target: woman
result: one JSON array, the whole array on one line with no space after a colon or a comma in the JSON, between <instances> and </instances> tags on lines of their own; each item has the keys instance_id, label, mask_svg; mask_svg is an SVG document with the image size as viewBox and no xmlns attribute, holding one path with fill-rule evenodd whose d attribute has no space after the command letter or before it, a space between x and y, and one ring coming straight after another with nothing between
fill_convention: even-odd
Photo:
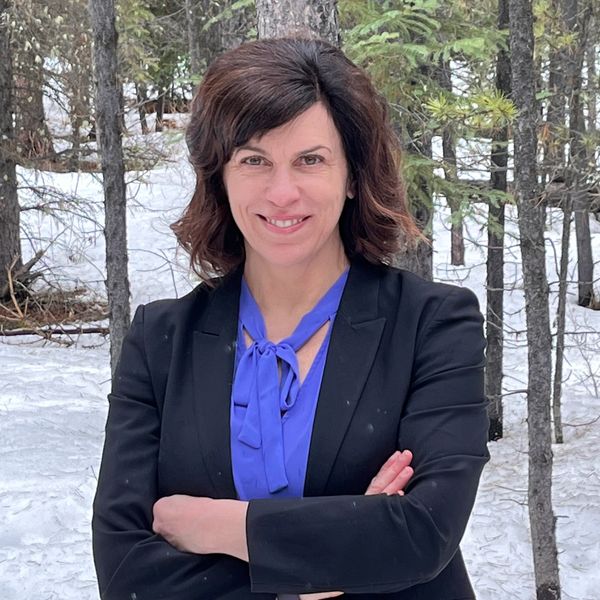
<instances>
[{"instance_id":1,"label":"woman","mask_svg":"<svg viewBox=\"0 0 600 600\"><path fill-rule=\"evenodd\" d=\"M174 230L199 273L218 274L181 299L154 302L137 310L114 379L93 523L95 560L102 598L251 599L296 594L314 599L341 594L409 600L460 600L474 597L458 547L473 504L481 470L486 461L487 418L483 390L482 320L475 296L468 290L428 281L386 266L400 245L417 233L406 209L398 174L397 151L382 98L375 92L367 76L335 48L321 41L287 39L252 42L223 55L210 67L193 102L188 143L197 178L195 194Z\"/></svg>"}]
</instances>

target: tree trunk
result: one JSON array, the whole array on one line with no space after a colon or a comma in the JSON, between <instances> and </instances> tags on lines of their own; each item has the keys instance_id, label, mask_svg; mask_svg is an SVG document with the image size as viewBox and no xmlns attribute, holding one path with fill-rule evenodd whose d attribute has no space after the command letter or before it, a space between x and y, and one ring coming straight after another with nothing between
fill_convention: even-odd
<instances>
[{"instance_id":1,"label":"tree trunk","mask_svg":"<svg viewBox=\"0 0 600 600\"><path fill-rule=\"evenodd\" d=\"M147 94L147 89L145 84L140 83L135 85L136 91L136 98L138 107L138 111L142 133L144 135L148 134L149 130L147 122L147 114L146 103L148 99Z\"/></svg>"},{"instance_id":2,"label":"tree trunk","mask_svg":"<svg viewBox=\"0 0 600 600\"><path fill-rule=\"evenodd\" d=\"M568 62L566 88L568 92L569 108L569 136L570 140L569 171L567 179L568 186L572 191L573 207L577 245L578 289L578 304L585 307L594 305L593 279L593 260L589 219L589 205L587 201L587 187L586 182L589 170L584 138L586 131L582 97L582 73L588 30L587 25L592 13L590 4L584 1L585 5L580 15L581 6L577 0L564 0L563 14L567 31L577 36L568 58Z\"/></svg>"},{"instance_id":3,"label":"tree trunk","mask_svg":"<svg viewBox=\"0 0 600 600\"><path fill-rule=\"evenodd\" d=\"M461 202L451 196L447 196L447 201L451 211L451 265L465 265L464 257L465 251L463 229L463 218L461 206ZM450 182L454 183L458 182L456 152L456 143L454 133L448 125L442 133L442 145L445 179ZM450 61L442 61L436 70L436 77L440 86L451 94L453 90L451 76Z\"/></svg>"},{"instance_id":4,"label":"tree trunk","mask_svg":"<svg viewBox=\"0 0 600 600\"><path fill-rule=\"evenodd\" d=\"M74 170L79 170L80 164L80 149L82 137L81 130L84 120L90 122L92 109L91 104L92 89L93 85L90 66L92 60L90 39L87 34L82 33L73 37L72 54L63 76L69 100L69 114L71 126L71 139L72 143L71 154L69 158L69 169ZM89 22L86 18L85 29L89 27ZM84 19L88 15L82 15Z\"/></svg>"},{"instance_id":5,"label":"tree trunk","mask_svg":"<svg viewBox=\"0 0 600 600\"><path fill-rule=\"evenodd\" d=\"M544 204L539 200L537 174L537 109L533 55L534 46L532 0L509 0L512 85L513 100L518 111L514 133L515 193L519 216L520 242L522 257L526 312L528 351L528 389L527 393L529 454L528 498L537 600L556 600L560 598L560 587L555 532L555 519L552 506L552 458L550 409L551 393L551 341L549 317L548 290L545 263L544 228Z\"/></svg>"},{"instance_id":6,"label":"tree trunk","mask_svg":"<svg viewBox=\"0 0 600 600\"><path fill-rule=\"evenodd\" d=\"M237 10L228 18L219 20L206 27L209 20L230 9L233 0L227 0L217 3L212 0L186 0L186 17L190 58L190 73L193 81L197 84L205 70L215 57L226 49L237 47L245 40L248 31L254 20L254 10L251 11L247 8Z\"/></svg>"},{"instance_id":7,"label":"tree trunk","mask_svg":"<svg viewBox=\"0 0 600 600\"><path fill-rule=\"evenodd\" d=\"M0 0L0 54L3 58L0 62L0 301L8 284L8 271L15 271L22 267L20 237L20 210L18 202L15 160L15 149L13 123L13 91L12 60L10 48L10 35L9 0Z\"/></svg>"},{"instance_id":8,"label":"tree trunk","mask_svg":"<svg viewBox=\"0 0 600 600\"><path fill-rule=\"evenodd\" d=\"M166 90L162 86L158 97L156 101L156 108L155 113L156 117L155 124L155 132L163 132L163 125L164 109Z\"/></svg>"},{"instance_id":9,"label":"tree trunk","mask_svg":"<svg viewBox=\"0 0 600 600\"><path fill-rule=\"evenodd\" d=\"M410 199L410 209L417 225L428 241L418 241L416 248L407 248L400 251L393 262L393 266L402 268L412 272L428 280L433 280L433 241L432 234L433 208L433 199L430 187L431 177L424 176L417 176L408 195ZM409 123L407 134L409 141L407 145L407 152L427 157L432 159L432 145L431 134L424 132L419 132Z\"/></svg>"},{"instance_id":10,"label":"tree trunk","mask_svg":"<svg viewBox=\"0 0 600 600\"><path fill-rule=\"evenodd\" d=\"M563 203L563 221L561 245L561 254L559 274L558 306L556 320L556 356L553 389L552 408L554 427L554 434L556 443L563 443L563 435L561 411L561 400L564 351L566 300L568 284L567 280L568 274L568 269L570 234L570 224L572 216L572 199L568 193Z\"/></svg>"},{"instance_id":11,"label":"tree trunk","mask_svg":"<svg viewBox=\"0 0 600 600\"><path fill-rule=\"evenodd\" d=\"M565 123L565 96L564 89L565 81L566 53L564 49L564 42L560 41L564 34L564 26L559 19L550 21L551 25L549 33L554 42L560 44L560 48L551 48L549 60L549 77L548 90L551 95L549 99L546 118L545 134L543 140L543 184L563 175L565 164L566 130ZM551 0L551 9L554 15L560 13L560 0Z\"/></svg>"},{"instance_id":12,"label":"tree trunk","mask_svg":"<svg viewBox=\"0 0 600 600\"><path fill-rule=\"evenodd\" d=\"M186 19L190 62L190 75L194 78L199 78L203 71L201 57L201 39L200 31L202 26L198 0L185 0Z\"/></svg>"},{"instance_id":13,"label":"tree trunk","mask_svg":"<svg viewBox=\"0 0 600 600\"><path fill-rule=\"evenodd\" d=\"M577 249L578 293L578 304L583 307L588 307L592 308L596 305L593 285L594 277L593 273L594 265L591 243L591 236L589 220L589 205L587 201L587 192L584 190L576 189L573 193L573 210L575 218L575 225Z\"/></svg>"},{"instance_id":14,"label":"tree trunk","mask_svg":"<svg viewBox=\"0 0 600 600\"><path fill-rule=\"evenodd\" d=\"M340 40L337 7L337 0L256 0L257 22L258 35L259 39L295 35L304 35L324 39L337 46L341 45Z\"/></svg>"},{"instance_id":15,"label":"tree trunk","mask_svg":"<svg viewBox=\"0 0 600 600\"><path fill-rule=\"evenodd\" d=\"M486 316L486 335L487 341L485 383L486 395L490 403L489 408L490 423L489 440L494 441L503 438L503 415L502 394L503 372L503 336L504 244L505 204L502 200L496 204L488 203L488 250L486 266L487 271L486 288L487 299ZM508 137L508 127L504 127L496 131L492 140L491 163L491 188L507 193ZM509 53L502 49L498 52L496 74L496 88L508 98L511 94L510 80L511 76ZM508 0L498 0L498 30L505 30L509 27Z\"/></svg>"},{"instance_id":16,"label":"tree trunk","mask_svg":"<svg viewBox=\"0 0 600 600\"><path fill-rule=\"evenodd\" d=\"M102 142L101 148L105 210L105 221L107 284L111 349L111 371L114 375L123 339L130 323L129 286L127 267L128 261L126 235L126 193L122 144L121 116L123 112L121 88L118 78L117 67L117 34L115 26L115 13L114 0L90 0L89 4L94 38L94 58L97 89L96 97L98 134Z\"/></svg>"},{"instance_id":17,"label":"tree trunk","mask_svg":"<svg viewBox=\"0 0 600 600\"><path fill-rule=\"evenodd\" d=\"M26 50L21 50L19 57L19 72L15 74L16 137L18 144L18 151L21 156L26 159L45 157L51 157L54 153L53 142L45 118L43 103L43 93L44 81L42 60L33 48Z\"/></svg>"},{"instance_id":18,"label":"tree trunk","mask_svg":"<svg viewBox=\"0 0 600 600\"><path fill-rule=\"evenodd\" d=\"M591 14L588 30L589 32L586 47L587 80L588 116L588 132L595 132L597 128L597 101L599 80L596 63L596 50L597 52L596 42L598 38L598 34L594 35L598 21L598 15Z\"/></svg>"}]
</instances>

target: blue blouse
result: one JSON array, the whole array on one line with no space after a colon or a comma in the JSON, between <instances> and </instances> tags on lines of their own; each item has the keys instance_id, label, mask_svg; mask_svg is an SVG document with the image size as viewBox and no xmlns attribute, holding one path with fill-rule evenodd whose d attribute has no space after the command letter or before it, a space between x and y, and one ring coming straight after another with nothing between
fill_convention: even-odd
<instances>
[{"instance_id":1,"label":"blue blouse","mask_svg":"<svg viewBox=\"0 0 600 600\"><path fill-rule=\"evenodd\" d=\"M261 312L244 279L241 288L237 344L230 421L232 463L234 483L240 500L275 497L302 497L312 429L331 331L331 325L304 380L300 383L296 353L328 320L332 323L337 311L348 273L347 268L311 311L304 316L292 334L277 344L266 339L266 329ZM254 342L246 348L244 330Z\"/></svg>"}]
</instances>

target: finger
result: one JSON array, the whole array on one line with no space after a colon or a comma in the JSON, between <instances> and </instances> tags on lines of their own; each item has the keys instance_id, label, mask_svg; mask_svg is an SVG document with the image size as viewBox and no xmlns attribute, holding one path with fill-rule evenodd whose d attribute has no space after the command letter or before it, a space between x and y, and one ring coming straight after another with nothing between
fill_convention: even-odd
<instances>
[{"instance_id":1,"label":"finger","mask_svg":"<svg viewBox=\"0 0 600 600\"><path fill-rule=\"evenodd\" d=\"M402 453L396 451L386 462L377 474L372 480L365 494L368 495L382 493L385 488L390 485L402 470L409 465L412 459L412 454L409 450Z\"/></svg>"},{"instance_id":2,"label":"finger","mask_svg":"<svg viewBox=\"0 0 600 600\"><path fill-rule=\"evenodd\" d=\"M382 493L390 494L394 494L399 492L403 490L413 475L414 471L411 466L406 466L382 491Z\"/></svg>"},{"instance_id":3,"label":"finger","mask_svg":"<svg viewBox=\"0 0 600 600\"><path fill-rule=\"evenodd\" d=\"M398 474L410 461L413 455L406 455L396 451L386 462L377 474L372 480L365 494L369 495L381 493L394 479Z\"/></svg>"}]
</instances>

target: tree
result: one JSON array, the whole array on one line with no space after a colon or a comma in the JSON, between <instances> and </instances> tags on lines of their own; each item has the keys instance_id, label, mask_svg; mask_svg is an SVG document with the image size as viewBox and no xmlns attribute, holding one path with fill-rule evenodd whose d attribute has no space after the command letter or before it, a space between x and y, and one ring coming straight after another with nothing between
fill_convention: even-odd
<instances>
[{"instance_id":1,"label":"tree","mask_svg":"<svg viewBox=\"0 0 600 600\"><path fill-rule=\"evenodd\" d=\"M276 2L272 0L256 0L258 38L281 37L287 35L301 34L310 35L326 40L335 45L339 46L340 42L337 9L337 0L280 0Z\"/></svg>"},{"instance_id":2,"label":"tree","mask_svg":"<svg viewBox=\"0 0 600 600\"><path fill-rule=\"evenodd\" d=\"M54 157L53 141L46 120L43 103L46 78L44 59L48 55L48 35L44 27L50 22L48 11L43 11L40 0L27 0L14 3L15 19L19 24L19 35L15 37L13 60L15 127L15 137L17 141L19 154L28 163L30 159Z\"/></svg>"},{"instance_id":3,"label":"tree","mask_svg":"<svg viewBox=\"0 0 600 600\"><path fill-rule=\"evenodd\" d=\"M505 200L488 201L488 220L487 227L488 241L486 291L487 298L486 309L486 337L487 341L485 383L486 395L490 402L489 414L490 422L489 440L497 440L503 437L503 416L502 393L503 369L503 342L504 251ZM492 139L491 164L491 172L490 176L492 189L505 194L507 189L508 143L508 126L505 124L495 130ZM501 48L498 53L496 68L496 87L499 93L506 97L510 97L510 56L507 48ZM498 28L505 31L509 26L508 0L498 0Z\"/></svg>"},{"instance_id":4,"label":"tree","mask_svg":"<svg viewBox=\"0 0 600 600\"><path fill-rule=\"evenodd\" d=\"M460 197L457 199L448 192L447 201L451 211L451 265L465 265L465 251L463 227L463 216ZM442 131L442 147L445 178L451 182L458 182L456 147L456 137L452 127L449 123ZM450 94L454 91L451 76L451 66L449 60L442 60L435 71L440 87Z\"/></svg>"},{"instance_id":5,"label":"tree","mask_svg":"<svg viewBox=\"0 0 600 600\"><path fill-rule=\"evenodd\" d=\"M114 0L90 0L90 10L93 32L95 74L97 90L96 99L96 114L102 161L103 183L105 203L105 222L107 285L109 311L111 371L114 375L123 339L130 325L130 317L126 222L126 193L121 133L122 98L117 66L117 32L115 26L115 13Z\"/></svg>"},{"instance_id":6,"label":"tree","mask_svg":"<svg viewBox=\"0 0 600 600\"><path fill-rule=\"evenodd\" d=\"M528 499L537 600L559 600L560 588L555 531L555 519L552 506L552 456L550 406L551 398L551 355L552 351L549 318L548 287L545 264L544 229L545 210L538 193L537 168L537 110L533 54L534 46L532 0L509 0L509 19L513 100L518 110L514 131L515 193L517 203L525 294L528 352L528 387L527 391L529 456Z\"/></svg>"},{"instance_id":7,"label":"tree","mask_svg":"<svg viewBox=\"0 0 600 600\"><path fill-rule=\"evenodd\" d=\"M22 267L20 236L20 209L18 205L16 171L14 155L15 151L13 123L13 87L12 62L10 44L10 29L9 8L10 0L0 0L0 56L4 57L0 61L0 299L7 296L9 292L9 272L11 276Z\"/></svg>"},{"instance_id":8,"label":"tree","mask_svg":"<svg viewBox=\"0 0 600 600\"><path fill-rule=\"evenodd\" d=\"M582 77L585 49L587 44L588 24L592 14L592 5L585 0L563 0L563 13L567 30L572 34L575 41L570 47L566 57L566 85L569 110L569 162L566 182L571 191L577 243L578 291L578 304L585 307L594 306L593 273L594 266L591 243L591 236L589 223L588 178L588 162L585 142L586 128L585 124Z\"/></svg>"}]
</instances>

